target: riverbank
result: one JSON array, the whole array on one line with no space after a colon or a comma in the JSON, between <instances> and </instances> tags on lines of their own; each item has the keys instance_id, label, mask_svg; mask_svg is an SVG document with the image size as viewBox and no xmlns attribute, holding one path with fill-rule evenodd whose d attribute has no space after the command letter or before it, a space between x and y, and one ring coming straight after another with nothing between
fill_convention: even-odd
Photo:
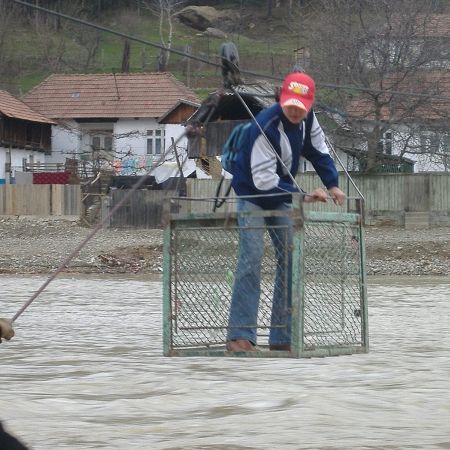
<instances>
[{"instance_id":1,"label":"riverbank","mask_svg":"<svg viewBox=\"0 0 450 450\"><path fill-rule=\"evenodd\" d=\"M74 249L87 237L92 230L80 225L76 218L70 219L23 217L4 217L0 218L0 274L43 274L50 273L58 267L70 253ZM367 275L450 275L450 227L440 228L408 230L396 227L366 227ZM162 273L162 254L163 230L145 230L101 229L65 270L70 273L129 273L133 274Z\"/></svg>"}]
</instances>

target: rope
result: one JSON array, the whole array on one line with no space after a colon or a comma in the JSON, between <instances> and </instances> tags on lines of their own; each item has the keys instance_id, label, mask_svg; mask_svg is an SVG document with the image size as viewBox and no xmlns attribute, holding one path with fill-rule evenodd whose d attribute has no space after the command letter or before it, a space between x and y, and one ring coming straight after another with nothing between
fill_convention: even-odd
<instances>
[{"instance_id":1,"label":"rope","mask_svg":"<svg viewBox=\"0 0 450 450\"><path fill-rule=\"evenodd\" d=\"M71 261L85 246L109 220L115 213L115 212L127 202L138 188L143 185L146 180L147 176L153 172L154 168L146 174L141 176L138 181L134 184L124 197L115 205L102 221L97 224L83 241L69 254L51 275L29 299L16 313L11 320L11 324L17 319L61 272L65 270ZM165 158L170 149L174 146L187 134L185 130L161 156L157 164Z\"/></svg>"},{"instance_id":2,"label":"rope","mask_svg":"<svg viewBox=\"0 0 450 450\"><path fill-rule=\"evenodd\" d=\"M300 192L305 193L305 192L298 184L288 168L283 161L281 157L277 152L270 141L265 132L258 122L253 114L241 96L232 86L231 89L241 102L265 138L275 156L282 166L286 171L290 179Z\"/></svg>"},{"instance_id":3,"label":"rope","mask_svg":"<svg viewBox=\"0 0 450 450\"><path fill-rule=\"evenodd\" d=\"M150 46L213 66L221 68L223 64L215 63L206 59L178 50L172 48L168 48L163 45L157 44L143 39L102 26L65 14L36 5L20 0L11 0L15 3L25 7L37 10L86 26L124 38L128 40ZM409 98L413 97L431 100L450 101L450 97L439 95L431 95L424 93L399 91L386 89L387 90L369 88L353 85L339 85L331 83L317 83L318 87L333 89L339 89L351 91L356 91L374 94L384 94ZM241 70L240 73L254 77L277 81L282 81L284 77L278 77L246 70Z\"/></svg>"}]
</instances>

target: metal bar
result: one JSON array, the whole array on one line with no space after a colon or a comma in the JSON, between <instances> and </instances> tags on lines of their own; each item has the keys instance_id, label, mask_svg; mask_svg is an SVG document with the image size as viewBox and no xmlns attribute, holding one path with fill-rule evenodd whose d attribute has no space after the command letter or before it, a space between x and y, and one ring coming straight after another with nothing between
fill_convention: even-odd
<instances>
[{"instance_id":1,"label":"metal bar","mask_svg":"<svg viewBox=\"0 0 450 450\"><path fill-rule=\"evenodd\" d=\"M294 194L293 211L280 215L292 218L293 240L291 252L292 260L292 331L290 352L275 352L268 349L268 331L272 328L270 322L274 284L274 260L279 264L276 250L269 246L264 249L262 266L260 306L257 320L247 327L256 329L261 352L227 352L225 347L230 291L229 273L235 269L239 241L238 236L239 226L234 223L227 225L229 214L221 213L191 214L184 220L174 220L172 216L170 223L172 233L171 250L172 306L179 300L182 304L177 317L167 317L169 312L165 312L164 321L171 321L172 338L169 356L186 356L285 357L294 358L360 353L368 351L366 285L364 267L364 242L359 214L339 213L303 212L301 194ZM264 212L263 217L273 217L273 212ZM277 329L286 325L277 323ZM177 328L173 327L175 319L178 323ZM265 232L264 241L269 240Z\"/></svg>"},{"instance_id":2,"label":"metal bar","mask_svg":"<svg viewBox=\"0 0 450 450\"><path fill-rule=\"evenodd\" d=\"M172 314L171 309L171 249L170 241L171 237L171 232L170 221L164 231L163 265L163 353L165 356L169 356L171 348L173 347L172 342L172 323L171 319Z\"/></svg>"},{"instance_id":3,"label":"metal bar","mask_svg":"<svg viewBox=\"0 0 450 450\"><path fill-rule=\"evenodd\" d=\"M360 250L360 301L361 323L361 338L366 352L370 351L369 350L369 339L368 316L367 290L366 267L366 254L364 242L364 228L361 223L359 228Z\"/></svg>"},{"instance_id":4,"label":"metal bar","mask_svg":"<svg viewBox=\"0 0 450 450\"><path fill-rule=\"evenodd\" d=\"M344 346L346 347L321 348L303 351L296 356L294 352L284 351L270 351L262 346L262 351L242 352L229 352L223 348L208 348L204 349L192 348L182 348L171 351L170 356L177 357L227 357L250 358L298 358L324 357L331 356L340 356L364 353L367 351L364 347L356 346Z\"/></svg>"},{"instance_id":5,"label":"metal bar","mask_svg":"<svg viewBox=\"0 0 450 450\"><path fill-rule=\"evenodd\" d=\"M268 326L256 324L252 324L254 325L248 325L236 327L222 326L209 326L187 327L183 327L179 326L177 330L208 330L223 329L244 328L251 328L266 329L279 328L283 328L286 326L282 325Z\"/></svg>"},{"instance_id":6,"label":"metal bar","mask_svg":"<svg viewBox=\"0 0 450 450\"><path fill-rule=\"evenodd\" d=\"M293 238L292 261L292 297L291 332L291 350L294 355L299 356L303 349L304 336L303 323L303 307L304 285L304 268L302 255L304 247L304 229L303 202L298 198L293 204L293 208L300 220L297 219L293 224Z\"/></svg>"},{"instance_id":7,"label":"metal bar","mask_svg":"<svg viewBox=\"0 0 450 450\"><path fill-rule=\"evenodd\" d=\"M171 197L171 200L184 201L213 201L217 199L228 199L231 201L238 201L238 199L257 198L263 197L265 198L269 197L286 196L287 194L294 195L299 194L295 192L284 192L282 193L262 194L254 195L250 195L236 196L232 198L224 196L206 197ZM347 199L352 200L357 200L361 197L355 197L347 197ZM308 194L305 195L308 196Z\"/></svg>"},{"instance_id":8,"label":"metal bar","mask_svg":"<svg viewBox=\"0 0 450 450\"><path fill-rule=\"evenodd\" d=\"M355 189L358 193L361 199L365 200L363 195L350 175L339 156L335 150L329 139L325 136L325 141L326 143L330 148L334 154L336 158L340 164L347 177L350 181Z\"/></svg>"},{"instance_id":9,"label":"metal bar","mask_svg":"<svg viewBox=\"0 0 450 450\"><path fill-rule=\"evenodd\" d=\"M309 211L305 211L305 219L312 222L345 222L359 224L360 219L360 215L355 213L326 212Z\"/></svg>"}]
</instances>

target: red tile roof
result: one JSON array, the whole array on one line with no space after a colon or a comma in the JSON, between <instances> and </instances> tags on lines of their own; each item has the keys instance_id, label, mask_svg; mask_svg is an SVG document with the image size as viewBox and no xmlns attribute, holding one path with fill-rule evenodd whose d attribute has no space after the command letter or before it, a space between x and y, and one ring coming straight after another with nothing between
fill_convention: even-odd
<instances>
[{"instance_id":1,"label":"red tile roof","mask_svg":"<svg viewBox=\"0 0 450 450\"><path fill-rule=\"evenodd\" d=\"M47 123L52 124L54 122L37 112L32 110L29 106L22 102L6 91L0 90L0 113L8 117L18 119L35 122L42 123Z\"/></svg>"},{"instance_id":2,"label":"red tile roof","mask_svg":"<svg viewBox=\"0 0 450 450\"><path fill-rule=\"evenodd\" d=\"M426 38L450 38L450 15L446 14L433 14L428 16L420 15L417 19L417 26L416 31L419 36Z\"/></svg>"},{"instance_id":3,"label":"red tile roof","mask_svg":"<svg viewBox=\"0 0 450 450\"><path fill-rule=\"evenodd\" d=\"M405 95L394 95L384 94L378 99L381 104L384 100L386 104L382 106L379 119L384 120L408 119L420 118L424 120L436 120L450 117L450 73L438 71L422 72L412 79L403 79L401 74L386 77L383 81L383 85L386 90L390 89L396 92L405 92ZM347 105L346 110L350 118L373 120L375 119L374 108L375 102L369 98L361 96L360 98L354 100ZM414 93L420 94L423 96L412 96L407 94Z\"/></svg>"},{"instance_id":4,"label":"red tile roof","mask_svg":"<svg viewBox=\"0 0 450 450\"><path fill-rule=\"evenodd\" d=\"M108 74L53 74L24 96L23 101L36 110L47 116L55 119L72 118L104 118L147 117L158 118L164 114L181 100L199 103L200 101L193 92L169 73L130 73Z\"/></svg>"},{"instance_id":5,"label":"red tile roof","mask_svg":"<svg viewBox=\"0 0 450 450\"><path fill-rule=\"evenodd\" d=\"M413 27L408 29L414 33L415 38L450 38L450 14L418 14L414 19L415 23ZM410 20L412 19L400 15L392 18L392 26L400 33L405 33L405 26L410 25Z\"/></svg>"}]
</instances>

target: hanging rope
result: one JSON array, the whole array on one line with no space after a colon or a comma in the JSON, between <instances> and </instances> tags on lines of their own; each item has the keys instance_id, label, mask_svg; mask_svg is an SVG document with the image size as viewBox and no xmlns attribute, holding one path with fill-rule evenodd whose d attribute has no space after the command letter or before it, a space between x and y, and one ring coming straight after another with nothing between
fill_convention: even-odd
<instances>
[{"instance_id":1,"label":"hanging rope","mask_svg":"<svg viewBox=\"0 0 450 450\"><path fill-rule=\"evenodd\" d=\"M115 205L102 221L97 224L86 237L64 260L41 286L17 312L10 320L6 319L0 319L0 336L8 340L15 335L11 325L15 322L15 321L32 303L60 273L64 271L72 260L86 245L110 219L116 212L120 208L129 200L135 191L145 183L148 175L152 173L154 169L151 169L148 174L142 175L136 183L131 188L123 198ZM168 152L186 135L187 131L186 129L161 156L157 164L167 156Z\"/></svg>"},{"instance_id":2,"label":"hanging rope","mask_svg":"<svg viewBox=\"0 0 450 450\"><path fill-rule=\"evenodd\" d=\"M121 37L127 40L150 46L190 59L218 68L222 67L222 63L217 63L193 54L167 47L163 45L148 41L132 35L90 22L53 10L21 0L11 0L11 1L24 7L40 11L78 24ZM401 91L386 89L385 90L354 85L341 85L333 83L317 83L318 87L355 92L363 92L373 94L384 94L408 98L423 98L427 100L434 100L450 102L450 97L447 96L430 94L419 92ZM276 76L265 73L260 73L247 70L241 70L240 73L244 75L248 75L252 77L276 81L282 81L283 77Z\"/></svg>"}]
</instances>

